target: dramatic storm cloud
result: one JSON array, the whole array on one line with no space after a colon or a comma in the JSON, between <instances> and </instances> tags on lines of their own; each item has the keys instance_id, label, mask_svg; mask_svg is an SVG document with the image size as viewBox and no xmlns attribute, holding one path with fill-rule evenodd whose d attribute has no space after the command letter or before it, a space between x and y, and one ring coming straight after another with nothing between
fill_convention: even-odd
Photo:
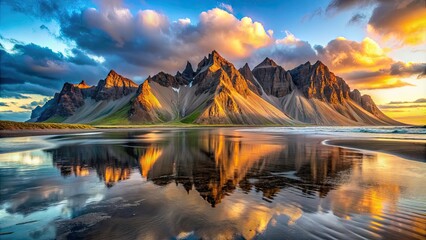
<instances>
[{"instance_id":1,"label":"dramatic storm cloud","mask_svg":"<svg viewBox=\"0 0 426 240\"><path fill-rule=\"evenodd\" d=\"M1 90L2 94L11 95L16 98L21 98L22 94L12 94L9 92L14 92L34 94L40 94L50 96L59 89L67 81L75 82L84 79L89 79L94 80L106 72L102 67L79 50L75 49L71 50L74 55L67 57L61 53L57 53L46 47L41 47L32 43L27 45L15 44L12 50L8 53L4 48L0 48L0 62L2 69L0 74L2 86Z\"/></svg>"}]
</instances>

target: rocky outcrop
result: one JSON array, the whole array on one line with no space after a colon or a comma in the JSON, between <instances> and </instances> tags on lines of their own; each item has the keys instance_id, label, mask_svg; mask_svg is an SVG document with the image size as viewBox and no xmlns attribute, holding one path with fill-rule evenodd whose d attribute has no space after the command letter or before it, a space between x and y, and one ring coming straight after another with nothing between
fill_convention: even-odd
<instances>
[{"instance_id":1,"label":"rocky outcrop","mask_svg":"<svg viewBox=\"0 0 426 240\"><path fill-rule=\"evenodd\" d=\"M187 85L191 83L196 73L193 70L191 63L188 61L186 66L183 72L181 73L180 74L179 70L175 76L176 80L179 84L180 85Z\"/></svg>"},{"instance_id":2,"label":"rocky outcrop","mask_svg":"<svg viewBox=\"0 0 426 240\"><path fill-rule=\"evenodd\" d=\"M145 122L150 123L162 121L162 120L158 115L156 111L161 108L161 104L152 92L149 84L152 79L148 78L144 83L140 85L137 91L136 97L134 101L132 102L130 112L130 120L133 122Z\"/></svg>"},{"instance_id":3,"label":"rocky outcrop","mask_svg":"<svg viewBox=\"0 0 426 240\"><path fill-rule=\"evenodd\" d=\"M191 63L188 61L186 66L183 72L182 73L182 77L187 80L190 81L191 81L194 76L195 76L195 72L193 70Z\"/></svg>"},{"instance_id":4,"label":"rocky outcrop","mask_svg":"<svg viewBox=\"0 0 426 240\"><path fill-rule=\"evenodd\" d=\"M84 96L82 91L83 90L73 84L69 83L65 83L60 93L58 94L51 100L45 104L49 107L41 113L37 121L44 121L49 119L52 117L56 116L64 118L73 115L78 108L84 105Z\"/></svg>"},{"instance_id":5,"label":"rocky outcrop","mask_svg":"<svg viewBox=\"0 0 426 240\"><path fill-rule=\"evenodd\" d=\"M43 110L44 109L40 106L37 106L34 110L33 108L30 118L30 120L32 119L34 120L30 122L32 122L37 120L41 114Z\"/></svg>"},{"instance_id":6,"label":"rocky outcrop","mask_svg":"<svg viewBox=\"0 0 426 240\"><path fill-rule=\"evenodd\" d=\"M362 106L361 99L361 92L360 94L359 90L355 89L349 93L350 98L356 103L361 106Z\"/></svg>"},{"instance_id":7,"label":"rocky outcrop","mask_svg":"<svg viewBox=\"0 0 426 240\"><path fill-rule=\"evenodd\" d=\"M94 92L93 98L97 101L106 100L116 100L128 95L136 92L139 86L131 80L124 77L118 74L113 70L111 70L105 80L100 80Z\"/></svg>"},{"instance_id":8,"label":"rocky outcrop","mask_svg":"<svg viewBox=\"0 0 426 240\"><path fill-rule=\"evenodd\" d=\"M194 79L194 82L197 86L196 95L209 92L213 93L217 90L220 83L224 86L229 88L233 88L236 92L245 97L249 92L247 81L240 73L235 67L234 65L226 60L215 51L213 51L208 58L204 58L200 63L197 72L197 74Z\"/></svg>"},{"instance_id":9,"label":"rocky outcrop","mask_svg":"<svg viewBox=\"0 0 426 240\"><path fill-rule=\"evenodd\" d=\"M246 63L243 67L239 69L239 71L244 78L249 81L247 83L250 90L259 95L262 95L262 88L258 82L255 78L248 64Z\"/></svg>"},{"instance_id":10,"label":"rocky outcrop","mask_svg":"<svg viewBox=\"0 0 426 240\"><path fill-rule=\"evenodd\" d=\"M366 95L362 95L361 100L361 104L362 108L363 108L374 115L375 116L381 118L385 116L379 109L376 105L371 97L372 96Z\"/></svg>"},{"instance_id":11,"label":"rocky outcrop","mask_svg":"<svg viewBox=\"0 0 426 240\"><path fill-rule=\"evenodd\" d=\"M349 96L350 89L343 79L336 77L322 62L318 61L313 65L308 62L290 71L292 78L294 83L297 87L304 95L307 99L313 98L328 102L334 104L340 104L350 97Z\"/></svg>"},{"instance_id":12,"label":"rocky outcrop","mask_svg":"<svg viewBox=\"0 0 426 240\"><path fill-rule=\"evenodd\" d=\"M295 88L290 73L280 66L277 65L272 59L266 58L263 62L256 66L253 70L253 74L254 76L262 87L264 91L267 95L271 95L277 97L283 97L286 95L291 93Z\"/></svg>"},{"instance_id":13,"label":"rocky outcrop","mask_svg":"<svg viewBox=\"0 0 426 240\"><path fill-rule=\"evenodd\" d=\"M169 74L162 72L161 72L148 79L151 81L152 81L156 82L165 87L168 87L179 88L180 85L185 85L189 82L182 76L182 78L175 77Z\"/></svg>"},{"instance_id":14,"label":"rocky outcrop","mask_svg":"<svg viewBox=\"0 0 426 240\"><path fill-rule=\"evenodd\" d=\"M386 119L386 121L392 120L385 115L384 115L376 105L370 95L362 95L361 97L361 93L356 89L355 89L349 93L350 97L350 98L357 104L370 113L377 117L381 119Z\"/></svg>"}]
</instances>

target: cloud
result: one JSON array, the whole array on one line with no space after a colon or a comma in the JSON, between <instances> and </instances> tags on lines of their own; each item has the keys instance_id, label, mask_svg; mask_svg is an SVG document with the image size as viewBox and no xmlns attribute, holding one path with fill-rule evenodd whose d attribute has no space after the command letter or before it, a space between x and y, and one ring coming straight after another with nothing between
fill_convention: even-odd
<instances>
[{"instance_id":1,"label":"cloud","mask_svg":"<svg viewBox=\"0 0 426 240\"><path fill-rule=\"evenodd\" d=\"M417 74L419 79L425 77L426 77L426 63L407 63L401 62L400 61L392 64L390 70L390 74L393 75L406 76L410 76L416 74Z\"/></svg>"},{"instance_id":2,"label":"cloud","mask_svg":"<svg viewBox=\"0 0 426 240\"><path fill-rule=\"evenodd\" d=\"M384 38L384 40L395 39L405 44L412 45L416 45L424 43L426 39L426 20L426 9L424 0L333 0L327 7L326 12L337 12L353 8L357 8L374 5L374 8L368 22L369 26L369 31L376 33Z\"/></svg>"},{"instance_id":3,"label":"cloud","mask_svg":"<svg viewBox=\"0 0 426 240\"><path fill-rule=\"evenodd\" d=\"M226 4L222 2L222 3L219 4L219 8L223 9L231 13L233 13L233 11L234 11L232 6L228 4Z\"/></svg>"},{"instance_id":4,"label":"cloud","mask_svg":"<svg viewBox=\"0 0 426 240\"><path fill-rule=\"evenodd\" d=\"M387 103L390 104L399 104L414 103L426 103L426 98L419 98L419 99L412 101L394 101Z\"/></svg>"},{"instance_id":5,"label":"cloud","mask_svg":"<svg viewBox=\"0 0 426 240\"><path fill-rule=\"evenodd\" d=\"M27 110L33 110L35 107L44 105L48 100L48 98L44 98L43 100L37 101L32 101L31 103L19 106L21 108Z\"/></svg>"},{"instance_id":6,"label":"cloud","mask_svg":"<svg viewBox=\"0 0 426 240\"><path fill-rule=\"evenodd\" d=\"M74 41L80 49L90 54L105 57L105 66L111 68L118 65L118 71L130 75L152 74L162 70L170 72L180 70L186 60L199 61L207 53L214 49L231 60L236 60L247 57L256 50L273 43L272 36L266 31L261 23L253 21L250 17L237 18L232 14L224 10L216 8L200 13L197 24L192 24L188 18L171 21L164 15L153 10L140 10L134 14L128 9L118 3L112 6L108 2L102 1L99 9L90 8L79 12L75 12L61 21L61 31L62 37Z\"/></svg>"},{"instance_id":7,"label":"cloud","mask_svg":"<svg viewBox=\"0 0 426 240\"><path fill-rule=\"evenodd\" d=\"M26 96L14 91L8 91L4 89L0 89L0 98L5 98L22 99L28 99L31 97Z\"/></svg>"},{"instance_id":8,"label":"cloud","mask_svg":"<svg viewBox=\"0 0 426 240\"><path fill-rule=\"evenodd\" d=\"M371 26L373 31L382 35L386 38L394 38L399 40L406 44L415 45L424 43L426 39L426 9L424 0L405 0L400 1L380 1L376 8L375 8L368 24Z\"/></svg>"},{"instance_id":9,"label":"cloud","mask_svg":"<svg viewBox=\"0 0 426 240\"><path fill-rule=\"evenodd\" d=\"M355 6L360 7L364 7L373 3L374 3L374 0L332 0L328 5L326 9L326 12L331 12L345 10Z\"/></svg>"},{"instance_id":10,"label":"cloud","mask_svg":"<svg viewBox=\"0 0 426 240\"><path fill-rule=\"evenodd\" d=\"M274 44L271 30L265 30L262 24L253 20L249 17L237 18L232 14L224 10L216 8L201 13L196 24L192 24L190 19L184 18L177 21L170 21L166 15L153 10L146 9L132 12L119 1L101 1L97 8L78 8L82 5L73 5L68 12L58 8L58 2L42 0L32 8L30 3L26 2L20 5L14 1L9 1L9 5L19 11L44 19L53 19L57 21L60 27L60 34L59 38L71 44L72 48L67 50L65 54L53 51L46 47L18 42L14 43L13 51L8 52L1 48L1 88L9 92L34 93L45 95L52 95L60 89L64 82L77 82L84 79L93 84L100 78L104 77L109 69L113 69L130 78L139 78L162 71L172 72L183 69L186 59L197 63L209 52L215 49L231 61L237 61L249 57L260 48L266 47ZM48 14L48 9L53 10L57 9L61 14ZM42 24L41 29L48 31L46 26ZM94 56L103 60L98 62Z\"/></svg>"},{"instance_id":11,"label":"cloud","mask_svg":"<svg viewBox=\"0 0 426 240\"><path fill-rule=\"evenodd\" d=\"M59 19L63 16L67 14L67 11L71 11L75 10L80 9L86 6L87 1L81 0L63 0L59 1L55 0L48 0L28 1L10 0L6 0L1 2L8 5L16 12L21 12L47 21Z\"/></svg>"},{"instance_id":12,"label":"cloud","mask_svg":"<svg viewBox=\"0 0 426 240\"><path fill-rule=\"evenodd\" d=\"M201 33L196 43L203 49L216 48L221 52L232 57L246 57L250 55L250 53L259 48L264 47L272 43L272 38L265 30L262 24L253 20L248 17L244 17L240 20L233 15L220 9L215 8L206 12L202 12L200 15L200 22L196 27L196 32Z\"/></svg>"},{"instance_id":13,"label":"cloud","mask_svg":"<svg viewBox=\"0 0 426 240\"><path fill-rule=\"evenodd\" d=\"M384 68L388 68L393 62L393 60L387 56L386 52L373 40L367 37L360 42L353 41L340 37L329 42L325 47L319 46L315 46L319 56L322 61L326 62L334 71L347 72L360 69L378 70Z\"/></svg>"},{"instance_id":14,"label":"cloud","mask_svg":"<svg viewBox=\"0 0 426 240\"><path fill-rule=\"evenodd\" d=\"M73 55L74 56L68 57L68 61L78 65L91 65L96 66L97 64L98 63L87 55L87 54L80 50L75 48L74 47L71 51Z\"/></svg>"},{"instance_id":15,"label":"cloud","mask_svg":"<svg viewBox=\"0 0 426 240\"><path fill-rule=\"evenodd\" d=\"M408 86L414 86L414 85L399 79L395 79L384 77L380 77L382 78L366 79L362 79L362 81L351 81L352 84L351 87L356 88L360 90L366 90L385 89L398 88Z\"/></svg>"},{"instance_id":16,"label":"cloud","mask_svg":"<svg viewBox=\"0 0 426 240\"><path fill-rule=\"evenodd\" d=\"M400 105L402 106L395 105L397 106L393 105L380 105L379 107L382 109L392 109L409 108L426 108L426 105L415 104L413 105Z\"/></svg>"},{"instance_id":17,"label":"cloud","mask_svg":"<svg viewBox=\"0 0 426 240\"><path fill-rule=\"evenodd\" d=\"M358 13L354 15L353 15L349 21L348 22L349 25L357 24L363 21L366 17L366 16L367 15Z\"/></svg>"},{"instance_id":18,"label":"cloud","mask_svg":"<svg viewBox=\"0 0 426 240\"><path fill-rule=\"evenodd\" d=\"M314 61L319 60L326 64L331 70L348 81L352 88L365 89L383 89L396 88L408 86L413 86L413 84L407 82L402 79L416 74L419 78L425 77L426 63L409 63L397 62L390 58L386 49L381 48L379 44L370 38L366 38L359 42L340 37L332 40L325 46L321 46L317 45L312 47L309 42L301 40L289 31L285 31L286 35L284 38L275 40L275 44L261 49L255 52L248 61L253 67L266 57L271 57L278 63L289 69L307 61L316 62Z\"/></svg>"},{"instance_id":19,"label":"cloud","mask_svg":"<svg viewBox=\"0 0 426 240\"><path fill-rule=\"evenodd\" d=\"M425 77L426 63L409 63L397 62L388 56L387 51L379 46L379 44L370 38L364 38L361 42L353 41L340 37L331 41L325 46L316 46L314 47L317 52L318 58L326 64L330 69L338 74L348 81L352 87L363 89L381 89L394 88L408 86L414 86L411 84L400 79L402 78L417 75L419 79Z\"/></svg>"},{"instance_id":20,"label":"cloud","mask_svg":"<svg viewBox=\"0 0 426 240\"><path fill-rule=\"evenodd\" d=\"M318 8L316 9L312 12L307 14L302 17L301 22L305 22L309 21L318 16L322 16L324 11L323 10L322 8Z\"/></svg>"},{"instance_id":21,"label":"cloud","mask_svg":"<svg viewBox=\"0 0 426 240\"><path fill-rule=\"evenodd\" d=\"M20 72L25 74L47 79L56 79L60 73L65 70L64 61L64 56L60 53L55 53L50 49L46 47L41 47L32 43L27 45L15 44L13 50L14 54L10 54L3 51L1 53L3 58L7 58L5 60L1 59L2 66L12 68Z\"/></svg>"},{"instance_id":22,"label":"cloud","mask_svg":"<svg viewBox=\"0 0 426 240\"><path fill-rule=\"evenodd\" d=\"M274 44L268 47L262 49L255 54L255 56L252 56L252 64L256 65L266 57L272 58L280 64L284 66L289 69L297 66L307 61L316 61L317 57L316 53L312 47L309 42L298 39L295 35L288 31L285 31L286 36L281 39L276 39Z\"/></svg>"},{"instance_id":23,"label":"cloud","mask_svg":"<svg viewBox=\"0 0 426 240\"><path fill-rule=\"evenodd\" d=\"M21 93L32 93L46 95L50 96L61 88L64 82L77 82L83 79L89 80L89 82L95 83L102 75L108 72L104 69L93 60L89 59L82 51L75 49L72 50L73 56L69 57L63 55L62 53L54 52L49 48L30 43L31 44L15 44L10 53L0 48L0 57L1 70L0 75L1 87L2 97L6 96L14 98L26 98Z\"/></svg>"}]
</instances>

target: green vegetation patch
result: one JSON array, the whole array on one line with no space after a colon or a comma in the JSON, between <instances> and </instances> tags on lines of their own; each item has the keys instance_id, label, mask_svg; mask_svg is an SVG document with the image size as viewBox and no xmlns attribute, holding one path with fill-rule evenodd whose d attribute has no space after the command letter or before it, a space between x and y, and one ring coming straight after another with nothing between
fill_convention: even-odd
<instances>
[{"instance_id":1,"label":"green vegetation patch","mask_svg":"<svg viewBox=\"0 0 426 240\"><path fill-rule=\"evenodd\" d=\"M9 121L0 121L0 130L28 130L49 129L93 129L93 127L89 125L83 124L75 124L53 123L47 123L45 122L39 123L17 122Z\"/></svg>"},{"instance_id":2,"label":"green vegetation patch","mask_svg":"<svg viewBox=\"0 0 426 240\"><path fill-rule=\"evenodd\" d=\"M188 123L186 124L192 123L201 115L201 111L197 110L196 110L189 115L185 117L180 121L183 123Z\"/></svg>"},{"instance_id":3,"label":"green vegetation patch","mask_svg":"<svg viewBox=\"0 0 426 240\"><path fill-rule=\"evenodd\" d=\"M131 108L131 103L127 104L117 111L116 112L101 119L93 122L90 124L97 125L125 125L130 123L128 117L129 117L129 113Z\"/></svg>"}]
</instances>

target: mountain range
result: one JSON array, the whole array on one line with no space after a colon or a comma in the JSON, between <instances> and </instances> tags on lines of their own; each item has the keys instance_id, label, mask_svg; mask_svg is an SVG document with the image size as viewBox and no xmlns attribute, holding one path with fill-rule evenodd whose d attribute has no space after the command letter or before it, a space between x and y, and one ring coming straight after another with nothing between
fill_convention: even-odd
<instances>
[{"instance_id":1,"label":"mountain range","mask_svg":"<svg viewBox=\"0 0 426 240\"><path fill-rule=\"evenodd\" d=\"M65 83L61 91L44 105L33 110L29 122L53 122L107 124L144 124L167 123L221 124L262 125L297 125L302 124L325 125L402 125L381 112L369 95L362 95L357 89L351 90L345 81L330 71L322 62L318 61L314 64L307 62L291 70L286 70L268 57L252 70L247 64L238 69L214 50L199 63L195 71L189 61L183 71L172 75L162 72L148 78L140 85L111 70L104 80L100 80L96 86L90 86L84 80L78 84Z\"/></svg>"}]
</instances>

